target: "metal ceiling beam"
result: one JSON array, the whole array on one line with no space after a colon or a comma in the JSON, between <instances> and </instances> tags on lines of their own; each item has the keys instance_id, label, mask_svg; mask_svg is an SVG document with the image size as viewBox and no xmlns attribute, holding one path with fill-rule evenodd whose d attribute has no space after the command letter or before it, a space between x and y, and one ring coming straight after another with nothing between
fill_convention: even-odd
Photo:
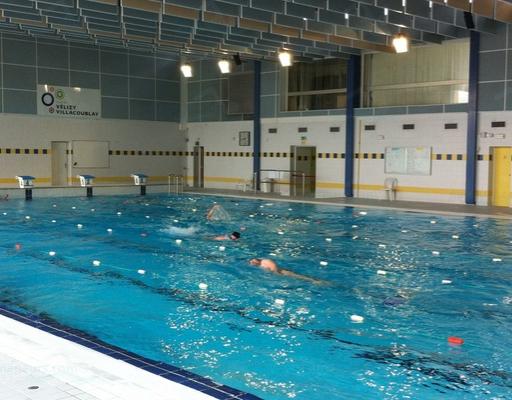
<instances>
[{"instance_id":1,"label":"metal ceiling beam","mask_svg":"<svg viewBox=\"0 0 512 400\"><path fill-rule=\"evenodd\" d=\"M275 58L278 49L288 48L299 58L314 58L337 57L344 54L359 54L361 50L391 52L390 42L393 35L402 32L410 36L413 43L439 43L446 39L465 37L469 34L464 21L464 12L474 12L475 30L494 33L504 24L498 21L512 22L512 4L505 0L436 0L298 0L292 2L280 0L78 0L72 3L64 3L47 0L0 1L0 18L4 17L3 29L25 31L29 30L32 35L44 34L44 28L52 30L66 40L74 34L89 35L93 41L103 37L121 41L125 45L145 46L154 50L166 42L177 51L186 49L216 53L237 51L254 57Z\"/></svg>"}]
</instances>

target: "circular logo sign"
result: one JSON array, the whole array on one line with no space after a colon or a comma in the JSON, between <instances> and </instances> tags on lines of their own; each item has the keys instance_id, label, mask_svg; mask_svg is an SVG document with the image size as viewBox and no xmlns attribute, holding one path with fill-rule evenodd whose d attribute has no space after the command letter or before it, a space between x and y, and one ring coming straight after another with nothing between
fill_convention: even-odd
<instances>
[{"instance_id":1,"label":"circular logo sign","mask_svg":"<svg viewBox=\"0 0 512 400\"><path fill-rule=\"evenodd\" d=\"M56 91L56 94L55 94L58 100L62 100L65 96L65 94L63 90L60 89Z\"/></svg>"},{"instance_id":2,"label":"circular logo sign","mask_svg":"<svg viewBox=\"0 0 512 400\"><path fill-rule=\"evenodd\" d=\"M54 103L54 96L50 93L47 92L42 95L41 100L44 105L48 107L53 105Z\"/></svg>"}]
</instances>

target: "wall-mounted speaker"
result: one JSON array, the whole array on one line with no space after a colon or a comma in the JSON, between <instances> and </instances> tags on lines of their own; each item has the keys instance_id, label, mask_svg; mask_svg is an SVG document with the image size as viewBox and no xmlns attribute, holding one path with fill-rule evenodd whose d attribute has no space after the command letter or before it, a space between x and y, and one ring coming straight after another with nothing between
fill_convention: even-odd
<instances>
[{"instance_id":1,"label":"wall-mounted speaker","mask_svg":"<svg viewBox=\"0 0 512 400\"><path fill-rule=\"evenodd\" d=\"M470 12L465 11L464 14L464 18L465 24L467 29L474 29L475 27L475 26L472 13Z\"/></svg>"},{"instance_id":2,"label":"wall-mounted speaker","mask_svg":"<svg viewBox=\"0 0 512 400\"><path fill-rule=\"evenodd\" d=\"M243 63L242 62L240 55L238 53L234 55L233 54L233 59L236 65L239 66Z\"/></svg>"}]
</instances>

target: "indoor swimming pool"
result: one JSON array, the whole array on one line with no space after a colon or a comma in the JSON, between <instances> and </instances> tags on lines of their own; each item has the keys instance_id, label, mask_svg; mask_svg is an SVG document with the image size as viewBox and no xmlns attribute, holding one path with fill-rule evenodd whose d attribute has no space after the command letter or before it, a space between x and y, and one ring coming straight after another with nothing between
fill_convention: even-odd
<instances>
[{"instance_id":1,"label":"indoor swimming pool","mask_svg":"<svg viewBox=\"0 0 512 400\"><path fill-rule=\"evenodd\" d=\"M193 195L175 196L152 195L81 198L39 198L31 202L12 200L0 203L0 304L16 311L45 316L137 354L168 363L269 400L386 399L506 399L512 394L512 228L508 220L428 215L419 213ZM315 282L266 272L249 264L251 258L270 258L283 268L320 281ZM205 216L212 205L220 204L230 217L221 221L209 221ZM241 232L240 240L212 240L219 235L228 235L234 231Z\"/></svg>"}]
</instances>

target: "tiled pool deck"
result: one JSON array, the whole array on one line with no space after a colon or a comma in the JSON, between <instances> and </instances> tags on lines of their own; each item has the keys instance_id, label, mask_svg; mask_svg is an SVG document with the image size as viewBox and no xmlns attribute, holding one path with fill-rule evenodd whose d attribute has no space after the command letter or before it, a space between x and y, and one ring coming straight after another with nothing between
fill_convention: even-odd
<instances>
[{"instance_id":1,"label":"tiled pool deck","mask_svg":"<svg viewBox=\"0 0 512 400\"><path fill-rule=\"evenodd\" d=\"M151 360L104 342L81 331L64 326L50 319L18 313L2 306L0 310L0 400L144 400L259 400L259 397L216 383L209 379L173 366Z\"/></svg>"},{"instance_id":2,"label":"tiled pool deck","mask_svg":"<svg viewBox=\"0 0 512 400\"><path fill-rule=\"evenodd\" d=\"M270 199L278 201L282 201L340 206L395 210L447 215L473 216L478 217L512 219L512 208L506 207L479 206L475 205L457 204L404 201L395 201L375 199L337 197L338 198L308 198L296 197L292 198L277 194L255 193L251 191L242 192L237 190L207 189L187 188L186 193L205 195L215 195L254 199Z\"/></svg>"}]
</instances>

